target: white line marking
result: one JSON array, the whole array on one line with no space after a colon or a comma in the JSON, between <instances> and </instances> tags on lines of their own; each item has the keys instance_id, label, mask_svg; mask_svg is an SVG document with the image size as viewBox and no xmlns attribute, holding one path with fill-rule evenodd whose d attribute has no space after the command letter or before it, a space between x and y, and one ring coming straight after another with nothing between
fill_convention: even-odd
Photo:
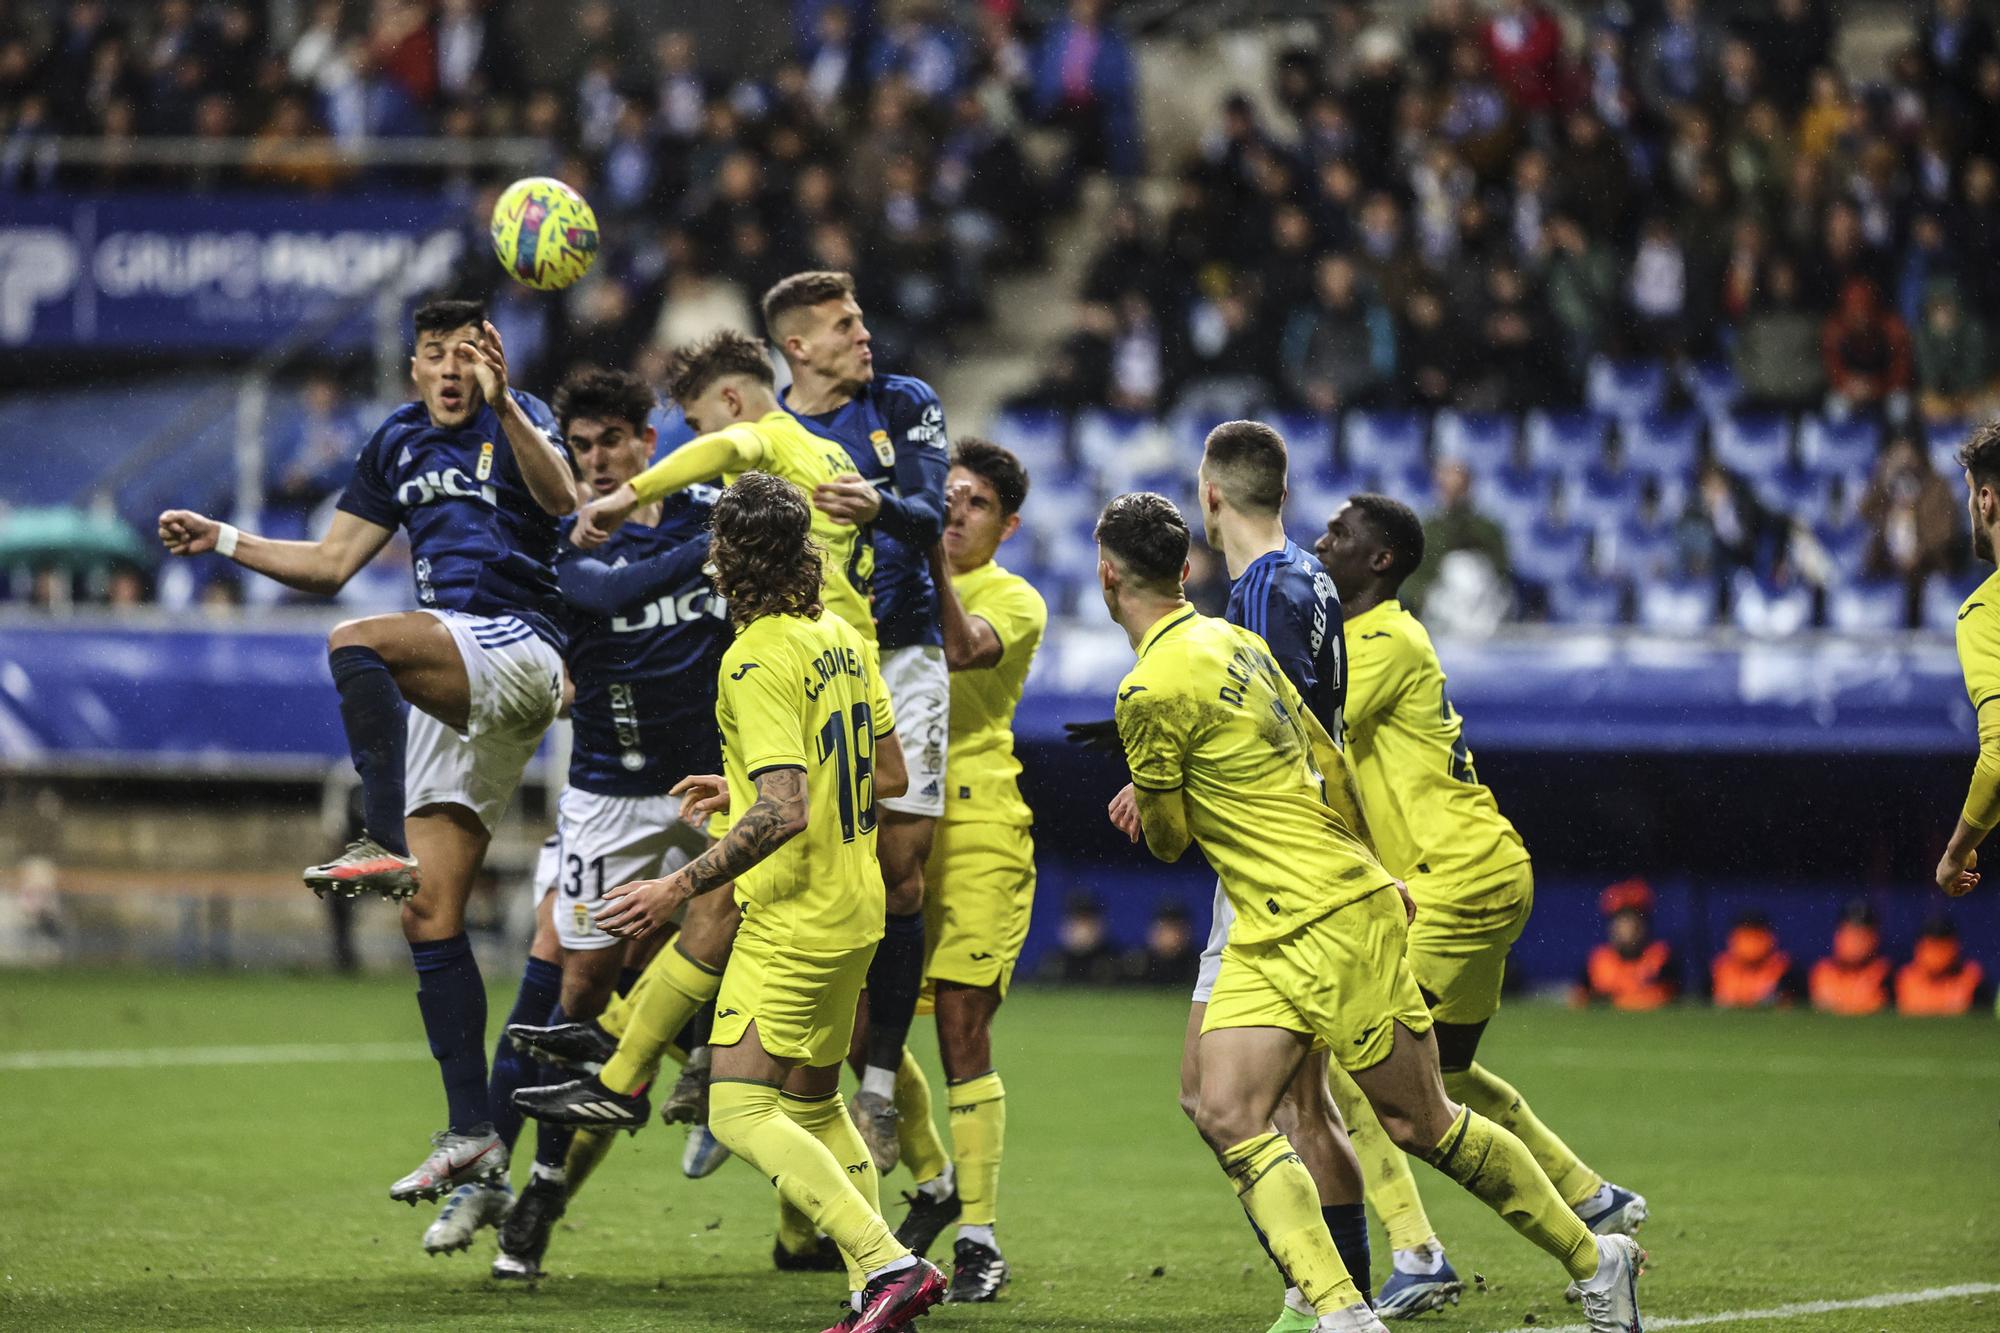
<instances>
[{"instance_id":1,"label":"white line marking","mask_svg":"<svg viewBox=\"0 0 2000 1333\"><path fill-rule=\"evenodd\" d=\"M1649 1050L1615 1050L1569 1046L1542 1046L1508 1051L1503 1058L1509 1064L1543 1062L1599 1068L1720 1074L1751 1070L1761 1075L1816 1077L1861 1070L1871 1077L1895 1076L1943 1080L2000 1078L2000 1064L1920 1058L1869 1060L1860 1055L1849 1059L1814 1055L1760 1056L1732 1060L1726 1055L1710 1051L1681 1055Z\"/></svg>"},{"instance_id":2,"label":"white line marking","mask_svg":"<svg viewBox=\"0 0 2000 1333\"><path fill-rule=\"evenodd\" d=\"M1759 1310L1737 1310L1697 1316L1671 1317L1644 1316L1644 1325L1647 1330L1697 1327L1799 1317L1854 1310L1882 1309L2000 1293L2000 1283L1969 1283L1951 1286L1849 1299L1805 1302ZM1572 1324L1541 1329L1541 1333L1590 1333L1588 1325ZM1517 1324L1493 1333L1518 1333L1521 1326Z\"/></svg>"},{"instance_id":3,"label":"white line marking","mask_svg":"<svg viewBox=\"0 0 2000 1333\"><path fill-rule=\"evenodd\" d=\"M0 1053L0 1071L123 1069L175 1067L411 1061L432 1059L429 1051L421 1042L309 1044L84 1050L59 1050Z\"/></svg>"}]
</instances>

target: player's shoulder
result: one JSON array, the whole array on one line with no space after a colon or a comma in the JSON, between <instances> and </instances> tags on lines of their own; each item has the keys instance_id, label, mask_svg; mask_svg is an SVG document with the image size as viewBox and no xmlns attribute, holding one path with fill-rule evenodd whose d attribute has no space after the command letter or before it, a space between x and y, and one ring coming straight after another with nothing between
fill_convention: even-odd
<instances>
[{"instance_id":1,"label":"player's shoulder","mask_svg":"<svg viewBox=\"0 0 2000 1333\"><path fill-rule=\"evenodd\" d=\"M885 404L904 404L920 406L940 402L937 393L927 381L915 376L895 374L877 375L869 389L878 402Z\"/></svg>"},{"instance_id":2,"label":"player's shoulder","mask_svg":"<svg viewBox=\"0 0 2000 1333\"><path fill-rule=\"evenodd\" d=\"M976 589L975 600L979 603L991 606L1002 606L1032 615L1046 621L1048 612L1045 599L1033 583L1023 576L996 563L989 565L991 572L983 583Z\"/></svg>"},{"instance_id":3,"label":"player's shoulder","mask_svg":"<svg viewBox=\"0 0 2000 1333\"><path fill-rule=\"evenodd\" d=\"M944 436L942 405L934 389L924 380L912 376L888 375L879 377L872 387L884 420L903 432L904 443L941 446Z\"/></svg>"},{"instance_id":4,"label":"player's shoulder","mask_svg":"<svg viewBox=\"0 0 2000 1333\"><path fill-rule=\"evenodd\" d=\"M527 416L539 426L552 429L556 421L553 412L546 402L530 392L509 386L508 393L523 409Z\"/></svg>"},{"instance_id":5,"label":"player's shoulder","mask_svg":"<svg viewBox=\"0 0 2000 1333\"><path fill-rule=\"evenodd\" d=\"M2000 628L2000 569L1996 569L1963 600L1957 612L1957 626L1961 638L1969 630L1987 630Z\"/></svg>"},{"instance_id":6,"label":"player's shoulder","mask_svg":"<svg viewBox=\"0 0 2000 1333\"><path fill-rule=\"evenodd\" d=\"M1435 655L1427 629L1419 619L1398 601L1390 600L1346 620L1344 630L1350 653L1357 651L1412 652Z\"/></svg>"}]
</instances>

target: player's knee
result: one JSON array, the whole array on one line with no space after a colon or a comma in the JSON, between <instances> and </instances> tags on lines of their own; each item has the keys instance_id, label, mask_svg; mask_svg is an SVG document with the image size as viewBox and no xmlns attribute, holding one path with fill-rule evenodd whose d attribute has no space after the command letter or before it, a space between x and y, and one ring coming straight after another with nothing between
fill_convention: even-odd
<instances>
[{"instance_id":1,"label":"player's knee","mask_svg":"<svg viewBox=\"0 0 2000 1333\"><path fill-rule=\"evenodd\" d=\"M1184 1084L1178 1094L1178 1103L1185 1116L1199 1127L1199 1111L1200 1099L1198 1089Z\"/></svg>"},{"instance_id":2,"label":"player's knee","mask_svg":"<svg viewBox=\"0 0 2000 1333\"><path fill-rule=\"evenodd\" d=\"M885 889L886 909L890 914L911 915L923 910L925 889L921 865L913 867L900 867L893 877L885 874Z\"/></svg>"},{"instance_id":3,"label":"player's knee","mask_svg":"<svg viewBox=\"0 0 2000 1333\"><path fill-rule=\"evenodd\" d=\"M1239 1102L1201 1098L1192 1113L1197 1130L1212 1149L1219 1153L1264 1131L1267 1122Z\"/></svg>"},{"instance_id":4,"label":"player's knee","mask_svg":"<svg viewBox=\"0 0 2000 1333\"><path fill-rule=\"evenodd\" d=\"M330 653L344 648L361 647L379 650L370 631L370 622L364 618L340 622L328 633L328 648Z\"/></svg>"}]
</instances>

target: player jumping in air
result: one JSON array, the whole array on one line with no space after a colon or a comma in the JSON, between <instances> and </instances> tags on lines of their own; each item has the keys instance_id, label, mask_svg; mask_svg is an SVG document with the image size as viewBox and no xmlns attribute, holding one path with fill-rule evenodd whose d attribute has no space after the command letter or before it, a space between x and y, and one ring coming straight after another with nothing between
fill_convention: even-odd
<instances>
[{"instance_id":1,"label":"player jumping in air","mask_svg":"<svg viewBox=\"0 0 2000 1333\"><path fill-rule=\"evenodd\" d=\"M1519 1138L1443 1094L1431 1018L1404 956L1408 919L1394 879L1360 840L1361 816L1342 756L1256 634L1195 612L1184 598L1188 533L1171 501L1135 493L1112 500L1099 521L1100 580L1111 617L1129 636L1139 660L1118 689L1116 721L1130 767L1141 830L1152 854L1171 863L1197 840L1237 911L1201 1034L1199 1128L1285 1271L1318 1313L1317 1333L1380 1333L1382 1327L1346 1271L1321 1213L1313 1180L1271 1117L1316 1037L1356 1080L1394 1140L1459 1183L1560 1263L1577 1284L1592 1333L1636 1333L1639 1248L1628 1236L1595 1236L1565 1203Z\"/></svg>"},{"instance_id":2,"label":"player jumping in air","mask_svg":"<svg viewBox=\"0 0 2000 1333\"><path fill-rule=\"evenodd\" d=\"M327 596L339 591L402 527L409 533L419 610L344 622L329 637L329 662L364 801L364 834L335 861L304 872L315 892L375 892L402 903L402 924L418 974L418 1006L445 1084L449 1120L422 1164L390 1187L392 1200L436 1198L471 1180L506 1178L507 1149L494 1130L488 1104L485 990L464 929L464 909L492 833L544 731L559 712L564 689L554 572L559 518L576 510L578 495L570 460L553 437L554 421L541 401L509 388L505 349L476 301L433 301L417 309L411 374L420 400L395 410L364 448L327 534L316 541L270 541L182 509L160 515L159 537L173 555L216 553L290 587Z\"/></svg>"},{"instance_id":3,"label":"player jumping in air","mask_svg":"<svg viewBox=\"0 0 2000 1333\"><path fill-rule=\"evenodd\" d=\"M1988 576L1963 603L1957 615L1956 641L1962 672L1978 724L1979 756L1960 817L1937 867L1936 884L1948 895L1961 897L1979 884L1977 850L2000 817L2000 706L2000 641L2000 573ZM1987 563L1995 560L1995 530L2000 527L2000 420L1978 427L1960 450L1959 461L1965 472L1974 556Z\"/></svg>"},{"instance_id":4,"label":"player jumping in air","mask_svg":"<svg viewBox=\"0 0 2000 1333\"><path fill-rule=\"evenodd\" d=\"M1430 1009L1446 1093L1506 1128L1524 1143L1582 1221L1598 1234L1631 1233L1648 1217L1645 1198L1604 1180L1539 1120L1518 1091L1476 1061L1480 1039L1499 1007L1506 960L1533 907L1533 869L1521 838L1478 778L1434 648L1424 627L1395 599L1400 585L1423 561L1422 523L1407 506L1381 495L1357 495L1331 521L1315 546L1345 607L1349 660L1346 750L1375 848L1389 869L1403 879L1419 911L1409 931L1409 964Z\"/></svg>"},{"instance_id":5,"label":"player jumping in air","mask_svg":"<svg viewBox=\"0 0 2000 1333\"><path fill-rule=\"evenodd\" d=\"M950 1301L992 1301L1010 1278L995 1231L1006 1112L1005 1093L991 1051L991 1029L1026 938L1036 881L1029 809L1019 790L1012 724L1027 676L1047 625L1047 605L1028 581L995 563L995 551L1017 532L1030 478L1012 453L988 441L961 439L949 474L946 530L932 554L932 576L940 595L944 652L951 671L950 744L944 811L925 870L926 967L947 1091L952 1152L947 1158L931 1117L930 1089L920 1066L905 1053L897 1090L903 1161L919 1184L897 1238L924 1254L945 1225L958 1221Z\"/></svg>"},{"instance_id":6,"label":"player jumping in air","mask_svg":"<svg viewBox=\"0 0 2000 1333\"><path fill-rule=\"evenodd\" d=\"M893 1169L900 1153L894 1093L907 1035L922 987L924 960L924 867L944 805L951 689L928 553L943 531L948 442L942 408L930 385L914 377L876 374L870 338L849 274L803 271L779 281L761 299L766 330L793 375L783 403L809 430L843 448L851 463L846 475L815 488L814 504L828 515L861 528L874 551L872 607L884 678L896 705L911 771L910 792L884 801L879 850L889 900L886 932L869 979L864 1007L861 1087L852 1109L881 1171Z\"/></svg>"},{"instance_id":7,"label":"player jumping in air","mask_svg":"<svg viewBox=\"0 0 2000 1333\"><path fill-rule=\"evenodd\" d=\"M662 929L687 900L733 886L743 918L723 976L713 1025L710 1128L725 1145L756 1168L838 1245L847 1262L852 1309L834 1328L862 1333L903 1328L946 1295L943 1274L899 1243L878 1213L878 1177L839 1093L840 1070L851 1038L858 998L882 928L884 892L874 849L877 793L898 794L908 783L891 705L865 640L838 616L821 609L821 553L811 536L812 508L792 482L753 472L738 480L716 505L711 550L716 586L727 598L738 635L721 663L717 711L727 775L691 777L677 787L694 818L727 808L732 824L719 843L667 878L622 885L608 893L597 921L612 933L634 937Z\"/></svg>"}]
</instances>

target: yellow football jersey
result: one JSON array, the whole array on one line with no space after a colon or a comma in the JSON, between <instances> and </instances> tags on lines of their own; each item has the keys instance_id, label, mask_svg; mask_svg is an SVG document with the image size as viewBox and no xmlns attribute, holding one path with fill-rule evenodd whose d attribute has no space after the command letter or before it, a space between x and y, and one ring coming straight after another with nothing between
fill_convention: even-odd
<instances>
[{"instance_id":1,"label":"yellow football jersey","mask_svg":"<svg viewBox=\"0 0 2000 1333\"><path fill-rule=\"evenodd\" d=\"M1425 627L1393 598L1345 621L1349 679L1345 708L1346 748L1376 851L1421 902L1426 892L1447 895L1455 886L1472 885L1528 858L1526 848L1487 787L1479 783L1470 750L1462 738L1461 719L1450 702L1445 675Z\"/></svg>"},{"instance_id":2,"label":"yellow football jersey","mask_svg":"<svg viewBox=\"0 0 2000 1333\"><path fill-rule=\"evenodd\" d=\"M1962 814L1966 822L1976 828L1991 828L2000 818L2000 730L2000 572L1994 573L1975 589L1962 604L1957 616L1956 642L1961 668L1979 732L1981 755Z\"/></svg>"},{"instance_id":3,"label":"yellow football jersey","mask_svg":"<svg viewBox=\"0 0 2000 1333\"><path fill-rule=\"evenodd\" d=\"M1275 940L1390 883L1392 878L1325 800L1323 779L1313 757L1307 730L1319 728L1259 637L1248 630L1189 609L1163 618L1141 639L1138 662L1119 687L1116 720L1135 785L1155 791L1183 789L1190 831L1216 872L1237 913L1231 941L1251 944Z\"/></svg>"},{"instance_id":4,"label":"yellow football jersey","mask_svg":"<svg viewBox=\"0 0 2000 1333\"><path fill-rule=\"evenodd\" d=\"M719 675L717 710L733 817L739 818L757 799L755 777L773 768L796 767L806 771L809 806L807 828L737 880L735 894L761 939L802 948L830 951L860 947L881 937L886 900L876 852L873 758L876 740L894 730L894 714L869 647L854 628L837 615L824 611L816 621L796 616L768 616L743 627L724 656Z\"/></svg>"},{"instance_id":5,"label":"yellow football jersey","mask_svg":"<svg viewBox=\"0 0 2000 1333\"><path fill-rule=\"evenodd\" d=\"M1032 662L1046 629L1048 612L1042 596L1024 579L991 562L951 580L969 616L980 618L993 628L1002 646L1001 660L990 668L955 672L951 678L945 820L1031 825L1033 816L1020 794L1017 779L1022 767L1015 755L1012 723Z\"/></svg>"}]
</instances>

